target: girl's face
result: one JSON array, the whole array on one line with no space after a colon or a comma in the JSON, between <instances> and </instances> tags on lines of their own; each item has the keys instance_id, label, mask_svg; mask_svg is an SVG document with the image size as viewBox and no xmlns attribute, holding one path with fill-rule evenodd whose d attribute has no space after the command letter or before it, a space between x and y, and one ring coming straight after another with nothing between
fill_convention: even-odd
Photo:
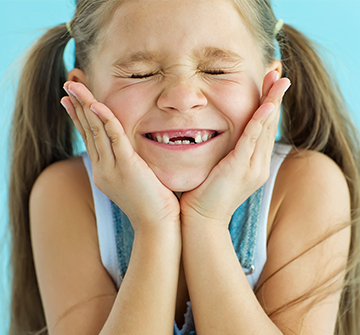
<instances>
[{"instance_id":1,"label":"girl's face","mask_svg":"<svg viewBox=\"0 0 360 335\"><path fill-rule=\"evenodd\" d=\"M126 132L134 149L146 162L161 182L171 190L179 192L191 190L202 183L216 164L234 148L247 123L259 105L261 88L265 73L277 67L265 68L258 48L240 16L230 1L212 0L134 0L126 1L115 13L106 30L98 52L94 57L87 81L88 86L98 100L108 106L120 121Z\"/></svg>"}]
</instances>

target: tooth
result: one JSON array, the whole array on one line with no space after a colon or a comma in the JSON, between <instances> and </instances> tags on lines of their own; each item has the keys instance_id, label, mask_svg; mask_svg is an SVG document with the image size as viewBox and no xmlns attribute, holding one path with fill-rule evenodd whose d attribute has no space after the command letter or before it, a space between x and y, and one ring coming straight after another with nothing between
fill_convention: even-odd
<instances>
[{"instance_id":1,"label":"tooth","mask_svg":"<svg viewBox=\"0 0 360 335\"><path fill-rule=\"evenodd\" d=\"M157 135L156 138L159 143L162 143L162 137L159 135Z\"/></svg>"},{"instance_id":2,"label":"tooth","mask_svg":"<svg viewBox=\"0 0 360 335\"><path fill-rule=\"evenodd\" d=\"M168 144L173 145L175 144L175 142L169 141Z\"/></svg>"},{"instance_id":3,"label":"tooth","mask_svg":"<svg viewBox=\"0 0 360 335\"><path fill-rule=\"evenodd\" d=\"M169 144L169 137L167 135L163 135L163 137L162 142L166 144Z\"/></svg>"},{"instance_id":4,"label":"tooth","mask_svg":"<svg viewBox=\"0 0 360 335\"><path fill-rule=\"evenodd\" d=\"M184 140L183 139L182 144L190 144L191 143L190 140Z\"/></svg>"},{"instance_id":5,"label":"tooth","mask_svg":"<svg viewBox=\"0 0 360 335\"><path fill-rule=\"evenodd\" d=\"M182 144L182 140L177 140L176 139L175 144Z\"/></svg>"},{"instance_id":6,"label":"tooth","mask_svg":"<svg viewBox=\"0 0 360 335\"><path fill-rule=\"evenodd\" d=\"M209 138L208 134L204 134L202 137L202 141L204 142L208 140Z\"/></svg>"},{"instance_id":7,"label":"tooth","mask_svg":"<svg viewBox=\"0 0 360 335\"><path fill-rule=\"evenodd\" d=\"M196 143L202 143L202 138L201 134L197 134L199 135L196 135L195 140Z\"/></svg>"}]
</instances>

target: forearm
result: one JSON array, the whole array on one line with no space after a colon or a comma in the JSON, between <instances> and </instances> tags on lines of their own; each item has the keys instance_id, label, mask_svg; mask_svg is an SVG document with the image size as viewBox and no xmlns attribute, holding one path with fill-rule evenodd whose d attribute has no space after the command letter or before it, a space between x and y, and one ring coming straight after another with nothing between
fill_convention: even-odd
<instances>
[{"instance_id":1,"label":"forearm","mask_svg":"<svg viewBox=\"0 0 360 335\"><path fill-rule=\"evenodd\" d=\"M181 251L181 234L179 225L173 225L160 232L135 233L134 242L130 262L124 279L107 322L105 325L101 334L165 334L170 335L173 331L176 297Z\"/></svg>"},{"instance_id":2,"label":"forearm","mask_svg":"<svg viewBox=\"0 0 360 335\"><path fill-rule=\"evenodd\" d=\"M209 335L214 334L281 334L279 330L263 311L247 280L234 250L229 232L225 225L221 226L204 221L200 222L191 222L183 218L182 234L183 240L183 259L186 278L193 310L197 333Z\"/></svg>"}]
</instances>

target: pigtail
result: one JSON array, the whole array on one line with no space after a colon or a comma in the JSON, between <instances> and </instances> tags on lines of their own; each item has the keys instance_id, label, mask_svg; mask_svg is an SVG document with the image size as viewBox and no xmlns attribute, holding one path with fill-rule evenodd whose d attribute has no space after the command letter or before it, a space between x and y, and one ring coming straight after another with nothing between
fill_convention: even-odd
<instances>
[{"instance_id":1,"label":"pigtail","mask_svg":"<svg viewBox=\"0 0 360 335\"><path fill-rule=\"evenodd\" d=\"M63 59L64 50L70 38L65 23L49 30L42 36L29 52L19 81L14 112L13 116L10 142L11 164L9 190L9 216L11 232L11 268L12 272L11 317L9 334L16 335L33 334L46 326L34 268L30 238L29 219L29 198L32 186L39 175L49 164L73 156L73 126L69 117L60 104L60 100L64 93L62 87L67 78L67 73Z\"/></svg>"},{"instance_id":2,"label":"pigtail","mask_svg":"<svg viewBox=\"0 0 360 335\"><path fill-rule=\"evenodd\" d=\"M346 177L351 197L352 221L352 237L346 279L341 300L336 334L343 335L351 335L360 334L360 325L358 314L360 307L360 212L360 147L358 133L347 112L345 104L339 89L327 71L322 61L316 52L315 43L310 40L294 28L285 24L277 37L280 47L284 73L292 82L292 86L284 97L282 123L282 140L300 149L314 150L324 153L335 161L341 169Z\"/></svg>"}]
</instances>

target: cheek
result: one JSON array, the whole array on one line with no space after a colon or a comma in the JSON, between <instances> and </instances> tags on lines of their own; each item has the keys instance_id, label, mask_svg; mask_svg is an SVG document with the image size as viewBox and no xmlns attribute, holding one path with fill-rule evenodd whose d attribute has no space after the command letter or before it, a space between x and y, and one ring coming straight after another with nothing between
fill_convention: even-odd
<instances>
[{"instance_id":1,"label":"cheek","mask_svg":"<svg viewBox=\"0 0 360 335\"><path fill-rule=\"evenodd\" d=\"M253 81L249 81L245 83L231 83L224 85L220 85L214 86L211 96L213 97L212 102L217 109L221 111L228 120L230 124L233 128L233 132L239 137L243 131L246 125L251 118L258 107L260 102L260 90L257 84Z\"/></svg>"},{"instance_id":2,"label":"cheek","mask_svg":"<svg viewBox=\"0 0 360 335\"><path fill-rule=\"evenodd\" d=\"M99 94L97 98L111 110L121 123L127 135L134 135L136 126L141 120L144 115L150 110L154 103L154 95L152 89L144 86L140 87L135 85L129 87L121 88L114 86L109 91Z\"/></svg>"}]
</instances>

